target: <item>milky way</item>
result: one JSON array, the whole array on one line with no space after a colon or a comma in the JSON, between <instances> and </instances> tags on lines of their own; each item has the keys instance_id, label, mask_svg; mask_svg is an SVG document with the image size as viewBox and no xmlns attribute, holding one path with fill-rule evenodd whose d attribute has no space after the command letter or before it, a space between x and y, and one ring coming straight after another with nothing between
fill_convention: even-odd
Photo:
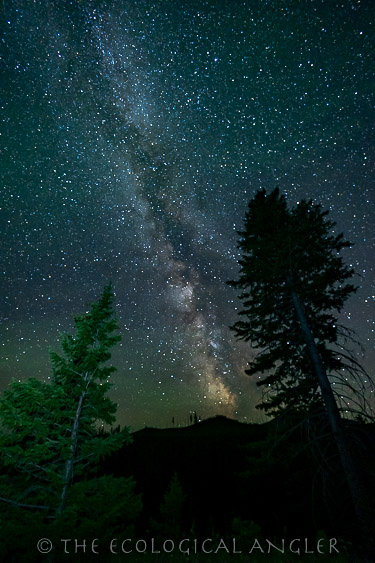
<instances>
[{"instance_id":1,"label":"milky way","mask_svg":"<svg viewBox=\"0 0 375 563\"><path fill-rule=\"evenodd\" d=\"M241 229L247 203L261 186L270 190L278 185L292 206L305 197L321 203L354 246L344 256L356 270L359 289L339 319L356 332L367 353L359 358L371 373L374 365L374 212L372 124L374 99L373 28L374 11L369 1L187 2L163 1L54 2L4 1L2 11L2 162L1 166L2 322L1 389L12 379L33 376L47 380L50 374L48 349L58 350L60 334L73 329L72 316L84 312L109 280L113 281L122 342L112 356L118 371L113 377L112 396L119 405L119 422L133 426L184 424L193 410L203 418L217 413L254 421L260 394L244 370L253 353L247 345L235 341L229 327L235 320L240 305L233 290L224 283L238 274L237 230Z\"/></svg>"}]
</instances>

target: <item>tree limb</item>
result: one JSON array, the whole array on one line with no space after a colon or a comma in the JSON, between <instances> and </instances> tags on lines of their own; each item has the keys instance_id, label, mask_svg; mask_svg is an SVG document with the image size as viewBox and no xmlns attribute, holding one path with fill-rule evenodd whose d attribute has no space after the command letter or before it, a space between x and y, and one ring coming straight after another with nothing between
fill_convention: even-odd
<instances>
[{"instance_id":1,"label":"tree limb","mask_svg":"<svg viewBox=\"0 0 375 563\"><path fill-rule=\"evenodd\" d=\"M39 505L28 504L22 503L8 499L1 497L0 496L0 501L8 503L19 507L22 508L36 509L49 510L50 508L49 506Z\"/></svg>"}]
</instances>

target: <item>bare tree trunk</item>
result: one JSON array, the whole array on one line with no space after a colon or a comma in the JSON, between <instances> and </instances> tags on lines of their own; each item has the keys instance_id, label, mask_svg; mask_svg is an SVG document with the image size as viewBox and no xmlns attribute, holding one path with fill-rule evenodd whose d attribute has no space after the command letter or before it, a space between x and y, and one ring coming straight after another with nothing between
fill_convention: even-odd
<instances>
[{"instance_id":1,"label":"bare tree trunk","mask_svg":"<svg viewBox=\"0 0 375 563\"><path fill-rule=\"evenodd\" d=\"M339 454L341 464L345 474L352 500L355 512L361 538L366 541L367 547L374 548L373 536L374 532L374 515L370 505L369 497L354 454L350 449L344 431L340 414L328 376L312 334L305 313L304 308L297 293L296 293L291 286L289 290L311 361L314 372L318 380L322 395L326 408L328 418Z\"/></svg>"},{"instance_id":2,"label":"bare tree trunk","mask_svg":"<svg viewBox=\"0 0 375 563\"><path fill-rule=\"evenodd\" d=\"M59 516L63 511L65 507L68 493L73 475L74 463L76 456L78 440L80 421L85 398L91 381L91 377L89 377L89 373L86 373L84 379L86 386L82 392L79 399L72 428L70 449L70 454L65 464L62 493L61 492L59 505L56 510L56 516Z\"/></svg>"}]
</instances>

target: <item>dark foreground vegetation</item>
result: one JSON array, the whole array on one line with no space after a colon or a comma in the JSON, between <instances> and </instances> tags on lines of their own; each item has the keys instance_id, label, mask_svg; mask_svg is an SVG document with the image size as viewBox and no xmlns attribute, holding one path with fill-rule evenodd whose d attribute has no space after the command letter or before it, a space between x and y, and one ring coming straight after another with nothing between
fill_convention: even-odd
<instances>
[{"instance_id":1,"label":"dark foreground vegetation","mask_svg":"<svg viewBox=\"0 0 375 563\"><path fill-rule=\"evenodd\" d=\"M344 477L338 472L339 464L338 456L329 434L329 425L313 428L295 415L294 420L291 416L260 425L245 424L219 416L185 428L159 430L148 427L134 434L134 444L119 451L102 467L107 471L115 469L117 475L133 474L137 483L136 490L142 493L143 511L138 522L139 531L149 537L241 538L243 543L251 548L254 539L267 540L309 538L316 549L316 539L325 535L329 538L337 538L341 554L348 553L353 561L353 544L357 543L353 529L353 509ZM358 457L368 476L371 468L375 469L375 426L347 421L347 431L352 443L356 443ZM260 549L254 549L251 557L259 556Z\"/></svg>"},{"instance_id":2,"label":"dark foreground vegetation","mask_svg":"<svg viewBox=\"0 0 375 563\"><path fill-rule=\"evenodd\" d=\"M180 526L180 532L194 531L203 538L216 531L221 534L231 533L234 519L254 522L269 539L282 532L289 537L313 536L323 529L330 534L350 537L351 526L350 505L344 480L335 471L335 453L326 436L316 437L315 449L311 451L309 429L296 423L294 428L277 420L262 425L242 423L219 416L185 428L163 430L148 428L135 433L133 444L118 451L103 466L104 470L118 476L134 475L137 491L142 492L143 512L138 523L144 533L152 524L170 516L171 521L165 521L164 533ZM362 454L367 466L375 461L375 427L350 422L350 431L355 439L362 443ZM175 502L176 513L161 513L160 508L167 492L170 508ZM322 464L322 455L328 447L332 449L331 456L332 463Z\"/></svg>"},{"instance_id":3,"label":"dark foreground vegetation","mask_svg":"<svg viewBox=\"0 0 375 563\"><path fill-rule=\"evenodd\" d=\"M133 434L133 443L118 450L101 462L92 490L75 491L75 503L59 522L50 521L41 514L3 503L2 508L2 560L11 561L185 561L220 562L293 561L302 558L306 561L362 561L361 548L353 528L352 508L345 480L337 471L338 463L337 455L323 428L313 430L296 417L293 422L280 419L262 425L245 424L219 416L184 428L157 429L146 428ZM349 422L347 430L356 446L367 475L375 466L375 428L369 424ZM54 556L38 554L36 546L40 538L49 538L55 546ZM135 488L128 489L132 478L135 482ZM373 482L368 494L374 493ZM109 481L105 487L100 479Z\"/></svg>"}]
</instances>

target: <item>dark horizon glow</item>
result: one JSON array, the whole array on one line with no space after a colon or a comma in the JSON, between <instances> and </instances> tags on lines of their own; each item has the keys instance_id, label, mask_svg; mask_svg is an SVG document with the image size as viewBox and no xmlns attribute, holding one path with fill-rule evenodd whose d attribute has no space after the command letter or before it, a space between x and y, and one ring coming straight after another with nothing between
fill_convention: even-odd
<instances>
[{"instance_id":1,"label":"dark horizon glow","mask_svg":"<svg viewBox=\"0 0 375 563\"><path fill-rule=\"evenodd\" d=\"M374 12L371 1L295 1L227 2L124 1L48 2L19 0L3 4L2 130L1 209L3 289L1 293L2 337L0 390L13 378L37 377L47 380L50 375L49 349L59 350L59 334L73 331L72 317L83 312L89 303L97 299L108 280L113 282L122 341L112 356L116 368L111 395L119 405L118 421L135 429L145 425L170 426L173 418L183 425L192 410L203 418L220 413L244 421L262 420L254 407L261 397L254 380L243 373L253 353L247 344L236 342L228 327L236 321L240 302L225 282L238 276L237 230L241 230L248 201L258 189L279 186L292 206L305 197L323 205L353 247L344 252L345 262L355 267L358 292L347 303L339 321L356 331L367 355L357 357L372 375L375 361L375 319L373 147L371 121L374 103L373 26Z\"/></svg>"}]
</instances>

